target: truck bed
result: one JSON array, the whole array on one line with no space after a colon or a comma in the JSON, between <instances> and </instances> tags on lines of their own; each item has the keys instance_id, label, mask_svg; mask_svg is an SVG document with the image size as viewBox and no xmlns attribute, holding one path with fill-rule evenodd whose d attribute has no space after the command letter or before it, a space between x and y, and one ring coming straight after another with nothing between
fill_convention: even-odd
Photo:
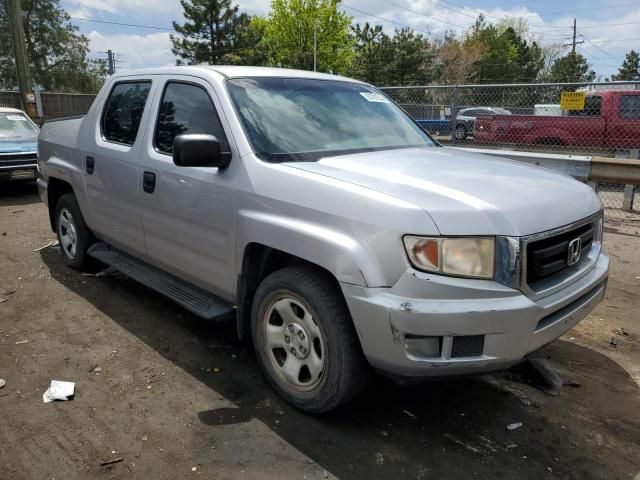
<instances>
[{"instance_id":1,"label":"truck bed","mask_svg":"<svg viewBox=\"0 0 640 480\"><path fill-rule=\"evenodd\" d=\"M496 116L477 117L474 136L477 143L498 143L565 145L597 147L603 147L605 143L605 136L607 123L604 117L555 116L513 115L496 115Z\"/></svg>"}]
</instances>

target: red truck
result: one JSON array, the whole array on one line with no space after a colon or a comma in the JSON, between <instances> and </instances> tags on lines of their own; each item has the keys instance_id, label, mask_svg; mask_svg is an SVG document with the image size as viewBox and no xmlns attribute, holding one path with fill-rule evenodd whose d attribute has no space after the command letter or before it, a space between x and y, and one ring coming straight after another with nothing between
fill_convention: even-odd
<instances>
[{"instance_id":1,"label":"red truck","mask_svg":"<svg viewBox=\"0 0 640 480\"><path fill-rule=\"evenodd\" d=\"M613 149L623 149L640 148L640 91L608 90L588 93L585 102L585 108L580 111L570 111L568 116L500 115L477 117L475 124L474 138L477 143L497 143L580 146Z\"/></svg>"}]
</instances>

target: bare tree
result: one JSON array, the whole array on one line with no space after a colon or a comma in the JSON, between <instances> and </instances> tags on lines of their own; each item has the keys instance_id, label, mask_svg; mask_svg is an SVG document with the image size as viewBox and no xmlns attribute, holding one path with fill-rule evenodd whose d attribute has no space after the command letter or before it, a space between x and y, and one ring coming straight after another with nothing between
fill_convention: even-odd
<instances>
[{"instance_id":1,"label":"bare tree","mask_svg":"<svg viewBox=\"0 0 640 480\"><path fill-rule=\"evenodd\" d=\"M484 46L478 43L464 44L460 41L454 38L448 37L437 49L436 61L439 69L438 82L444 84L462 84L467 83L477 75L476 64L484 54Z\"/></svg>"}]
</instances>

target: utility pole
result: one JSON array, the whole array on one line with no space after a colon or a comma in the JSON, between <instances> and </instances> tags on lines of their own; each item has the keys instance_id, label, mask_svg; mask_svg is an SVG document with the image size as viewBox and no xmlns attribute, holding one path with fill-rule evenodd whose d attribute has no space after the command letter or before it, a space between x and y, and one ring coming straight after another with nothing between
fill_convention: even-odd
<instances>
[{"instance_id":1,"label":"utility pole","mask_svg":"<svg viewBox=\"0 0 640 480\"><path fill-rule=\"evenodd\" d=\"M112 51L113 50L108 50L107 52L108 70L108 74L112 76L115 72L115 64L114 55Z\"/></svg>"},{"instance_id":2,"label":"utility pole","mask_svg":"<svg viewBox=\"0 0 640 480\"><path fill-rule=\"evenodd\" d=\"M314 26L313 47L313 71L316 72L317 70L317 23L318 22L314 21Z\"/></svg>"},{"instance_id":3,"label":"utility pole","mask_svg":"<svg viewBox=\"0 0 640 480\"><path fill-rule=\"evenodd\" d=\"M27 56L21 5L20 0L7 0L10 25L12 36L17 78L20 95L23 108L29 116L35 118L36 114L35 103L35 97L32 90L33 86L31 78L28 60Z\"/></svg>"},{"instance_id":4,"label":"utility pole","mask_svg":"<svg viewBox=\"0 0 640 480\"><path fill-rule=\"evenodd\" d=\"M570 46L572 47L572 53L575 54L576 50L576 45L584 43L584 40L578 41L576 41L577 35L577 27L576 20L574 17L573 27L573 31L572 42L569 44L564 44L563 47Z\"/></svg>"}]
</instances>

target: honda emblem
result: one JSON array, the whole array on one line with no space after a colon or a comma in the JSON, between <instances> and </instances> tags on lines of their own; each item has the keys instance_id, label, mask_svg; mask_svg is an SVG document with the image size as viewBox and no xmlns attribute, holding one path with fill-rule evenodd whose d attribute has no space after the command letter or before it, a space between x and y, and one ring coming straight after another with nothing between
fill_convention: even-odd
<instances>
[{"instance_id":1,"label":"honda emblem","mask_svg":"<svg viewBox=\"0 0 640 480\"><path fill-rule=\"evenodd\" d=\"M567 265L570 266L576 264L580 260L582 247L581 243L581 238L578 237L569 242L568 248Z\"/></svg>"}]
</instances>

